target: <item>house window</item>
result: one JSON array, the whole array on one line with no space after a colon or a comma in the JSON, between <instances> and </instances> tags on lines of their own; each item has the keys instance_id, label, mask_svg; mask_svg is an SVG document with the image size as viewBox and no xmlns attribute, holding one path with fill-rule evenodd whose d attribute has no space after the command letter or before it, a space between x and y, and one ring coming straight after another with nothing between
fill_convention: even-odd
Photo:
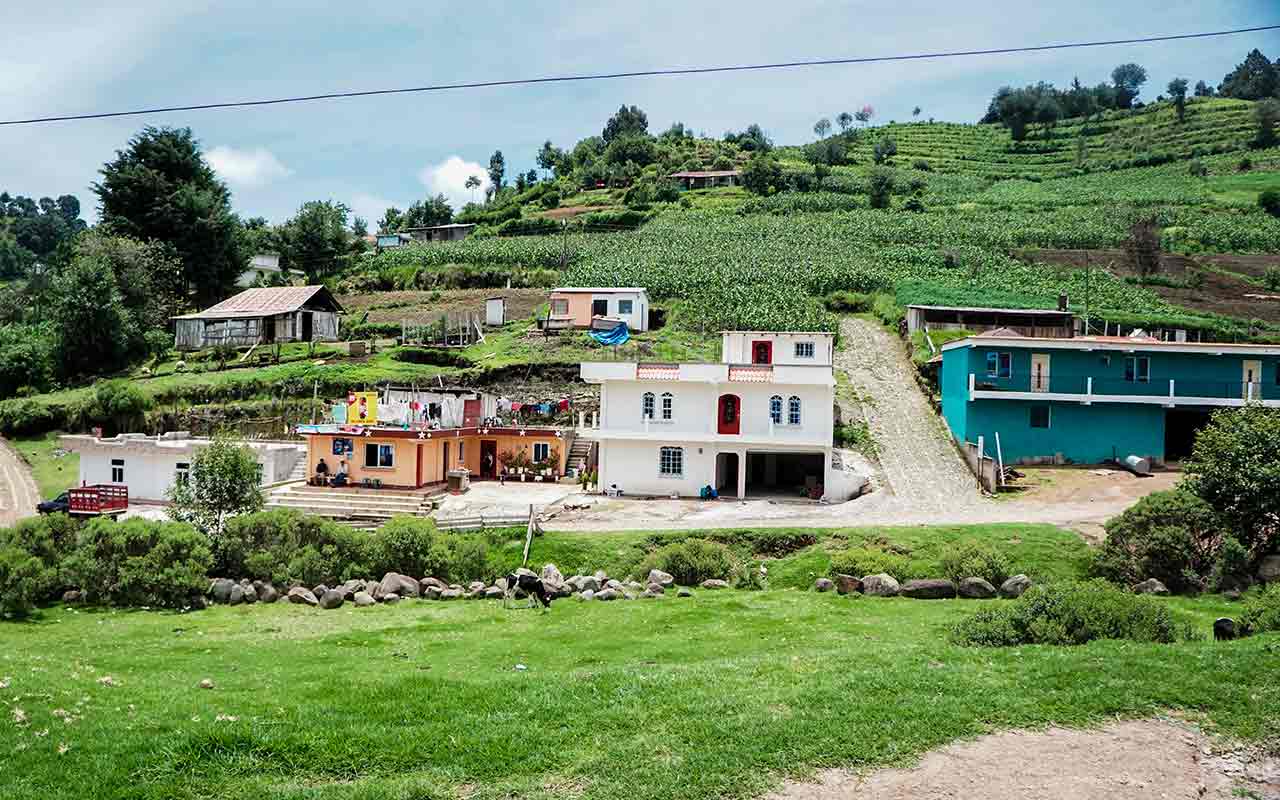
<instances>
[{"instance_id":1,"label":"house window","mask_svg":"<svg viewBox=\"0 0 1280 800\"><path fill-rule=\"evenodd\" d=\"M364 467L369 468L394 468L394 446L390 444L365 443L365 460ZM461 442L458 452L461 456Z\"/></svg>"},{"instance_id":2,"label":"house window","mask_svg":"<svg viewBox=\"0 0 1280 800\"><path fill-rule=\"evenodd\" d=\"M655 415L655 395L651 392L645 392L642 397L642 418L652 420Z\"/></svg>"},{"instance_id":3,"label":"house window","mask_svg":"<svg viewBox=\"0 0 1280 800\"><path fill-rule=\"evenodd\" d=\"M670 422L673 418L673 396L671 392L667 392L662 394L661 403L662 420Z\"/></svg>"},{"instance_id":4,"label":"house window","mask_svg":"<svg viewBox=\"0 0 1280 800\"><path fill-rule=\"evenodd\" d=\"M726 424L731 424L735 422L737 418L737 398L734 396L723 396L721 399L722 412L721 414L722 422Z\"/></svg>"},{"instance_id":5,"label":"house window","mask_svg":"<svg viewBox=\"0 0 1280 800\"><path fill-rule=\"evenodd\" d=\"M176 465L175 484L186 486L189 482L190 464L186 462L178 462Z\"/></svg>"},{"instance_id":6,"label":"house window","mask_svg":"<svg viewBox=\"0 0 1280 800\"><path fill-rule=\"evenodd\" d=\"M683 473L683 448L675 447L662 447L660 450L660 459L659 470L660 476L667 477L682 477Z\"/></svg>"},{"instance_id":7,"label":"house window","mask_svg":"<svg viewBox=\"0 0 1280 800\"><path fill-rule=\"evenodd\" d=\"M791 396L788 401L788 424L793 425L801 425L801 401L799 397L795 396Z\"/></svg>"},{"instance_id":8,"label":"house window","mask_svg":"<svg viewBox=\"0 0 1280 800\"><path fill-rule=\"evenodd\" d=\"M1150 382L1150 366L1148 357L1127 357L1125 364L1125 380L1129 382Z\"/></svg>"},{"instance_id":9,"label":"house window","mask_svg":"<svg viewBox=\"0 0 1280 800\"><path fill-rule=\"evenodd\" d=\"M1047 405L1038 405L1030 407L1030 427L1046 429L1050 428L1050 407Z\"/></svg>"},{"instance_id":10,"label":"house window","mask_svg":"<svg viewBox=\"0 0 1280 800\"><path fill-rule=\"evenodd\" d=\"M568 303L567 299L552 299L552 314L559 316L564 316L568 315Z\"/></svg>"},{"instance_id":11,"label":"house window","mask_svg":"<svg viewBox=\"0 0 1280 800\"><path fill-rule=\"evenodd\" d=\"M620 300L618 302L618 315L629 315L633 313L633 300Z\"/></svg>"},{"instance_id":12,"label":"house window","mask_svg":"<svg viewBox=\"0 0 1280 800\"><path fill-rule=\"evenodd\" d=\"M111 483L124 483L124 459L111 459Z\"/></svg>"},{"instance_id":13,"label":"house window","mask_svg":"<svg viewBox=\"0 0 1280 800\"><path fill-rule=\"evenodd\" d=\"M1010 378L1012 373L1011 362L1011 353L1005 352L987 352L987 376L991 378Z\"/></svg>"},{"instance_id":14,"label":"house window","mask_svg":"<svg viewBox=\"0 0 1280 800\"><path fill-rule=\"evenodd\" d=\"M770 398L769 405L769 410L771 421L775 424L782 424L782 415L783 401L781 396L775 395Z\"/></svg>"},{"instance_id":15,"label":"house window","mask_svg":"<svg viewBox=\"0 0 1280 800\"><path fill-rule=\"evenodd\" d=\"M814 342L809 341L807 342L796 342L794 348L794 356L798 359L809 359L814 358L815 352L815 346Z\"/></svg>"},{"instance_id":16,"label":"house window","mask_svg":"<svg viewBox=\"0 0 1280 800\"><path fill-rule=\"evenodd\" d=\"M458 441L458 461L461 465L461 463L465 463L465 441Z\"/></svg>"},{"instance_id":17,"label":"house window","mask_svg":"<svg viewBox=\"0 0 1280 800\"><path fill-rule=\"evenodd\" d=\"M535 442L533 445L533 462L546 462L549 458L550 444L546 442Z\"/></svg>"}]
</instances>

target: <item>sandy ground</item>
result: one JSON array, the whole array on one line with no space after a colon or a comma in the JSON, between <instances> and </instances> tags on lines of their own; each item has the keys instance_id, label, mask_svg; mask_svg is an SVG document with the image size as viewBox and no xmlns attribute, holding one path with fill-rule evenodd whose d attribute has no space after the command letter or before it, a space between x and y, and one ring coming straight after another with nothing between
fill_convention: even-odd
<instances>
[{"instance_id":1,"label":"sandy ground","mask_svg":"<svg viewBox=\"0 0 1280 800\"><path fill-rule=\"evenodd\" d=\"M823 771L814 782L791 782L767 800L892 800L981 797L986 800L1130 798L1136 800L1225 800L1233 797L1280 798L1280 760L1259 758L1245 751L1219 751L1195 728L1172 720L1123 722L1093 732L1053 728L1038 732L1010 731L957 743L927 754L916 766L906 769L886 769L864 774L839 770Z\"/></svg>"},{"instance_id":2,"label":"sandy ground","mask_svg":"<svg viewBox=\"0 0 1280 800\"><path fill-rule=\"evenodd\" d=\"M0 526L10 525L18 520L36 514L35 505L40 502L39 491L26 465L7 441L0 439Z\"/></svg>"},{"instance_id":3,"label":"sandy ground","mask_svg":"<svg viewBox=\"0 0 1280 800\"><path fill-rule=\"evenodd\" d=\"M527 514L531 504L537 513L542 514L550 509L562 507L564 501L572 494L577 494L579 487L575 484L546 483L534 482L524 483L508 481L505 485L490 481L472 483L469 491L461 496L445 495L441 500L436 516L440 518L473 516L478 514L484 516L498 516Z\"/></svg>"}]
</instances>

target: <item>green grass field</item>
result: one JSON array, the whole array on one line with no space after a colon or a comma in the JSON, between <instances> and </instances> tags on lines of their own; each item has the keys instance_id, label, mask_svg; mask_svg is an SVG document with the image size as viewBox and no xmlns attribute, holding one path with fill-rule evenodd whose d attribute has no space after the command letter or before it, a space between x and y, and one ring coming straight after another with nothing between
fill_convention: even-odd
<instances>
[{"instance_id":1,"label":"green grass field","mask_svg":"<svg viewBox=\"0 0 1280 800\"><path fill-rule=\"evenodd\" d=\"M30 468L43 499L51 499L67 489L77 484L80 458L79 454L66 452L58 456L54 455L55 451L60 451L58 437L64 432L60 431L53 431L39 436L16 438L8 441Z\"/></svg>"}]
</instances>

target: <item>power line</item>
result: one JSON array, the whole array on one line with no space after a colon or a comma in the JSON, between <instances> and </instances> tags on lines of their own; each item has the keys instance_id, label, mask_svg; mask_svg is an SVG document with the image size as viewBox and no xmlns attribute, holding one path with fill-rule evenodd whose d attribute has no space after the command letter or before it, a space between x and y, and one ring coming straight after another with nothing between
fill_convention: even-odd
<instances>
[{"instance_id":1,"label":"power line","mask_svg":"<svg viewBox=\"0 0 1280 800\"><path fill-rule=\"evenodd\" d=\"M1280 24L1209 32L1002 48L949 51L883 56L855 57L742 65L672 68L441 84L412 87L339 92L255 100L198 103L131 110L28 118L0 121L0 126L9 126L133 116L173 112L278 105L337 99L456 90L662 76L679 76L798 68L1008 54L1208 38L1275 30L1280 30Z\"/></svg>"}]
</instances>

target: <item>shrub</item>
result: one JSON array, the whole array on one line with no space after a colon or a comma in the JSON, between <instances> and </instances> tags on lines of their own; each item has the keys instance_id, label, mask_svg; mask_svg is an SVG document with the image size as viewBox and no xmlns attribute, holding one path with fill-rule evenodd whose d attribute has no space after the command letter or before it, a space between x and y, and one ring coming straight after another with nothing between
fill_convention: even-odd
<instances>
[{"instance_id":1,"label":"shrub","mask_svg":"<svg viewBox=\"0 0 1280 800\"><path fill-rule=\"evenodd\" d=\"M82 589L88 601L129 606L187 607L208 588L207 574L213 563L213 557L206 537L187 524L133 519L118 522L107 518L97 518L85 525L80 534L78 547L65 561L68 580Z\"/></svg>"},{"instance_id":2,"label":"shrub","mask_svg":"<svg viewBox=\"0 0 1280 800\"><path fill-rule=\"evenodd\" d=\"M928 161L923 159L915 159L913 162L913 168L919 171L927 172L932 171L932 168Z\"/></svg>"},{"instance_id":3,"label":"shrub","mask_svg":"<svg viewBox=\"0 0 1280 800\"><path fill-rule=\"evenodd\" d=\"M1280 632L1280 584L1273 584L1257 592L1251 593L1246 600L1246 608L1241 617L1241 628L1246 635L1268 632Z\"/></svg>"},{"instance_id":4,"label":"shrub","mask_svg":"<svg viewBox=\"0 0 1280 800\"><path fill-rule=\"evenodd\" d=\"M1185 490L1175 489L1151 493L1106 524L1107 538L1096 555L1092 570L1093 574L1127 586L1151 578L1158 579L1174 592L1202 589L1219 550L1223 535L1220 521L1214 511L1204 500Z\"/></svg>"},{"instance_id":5,"label":"shrub","mask_svg":"<svg viewBox=\"0 0 1280 800\"><path fill-rule=\"evenodd\" d=\"M871 312L885 324L896 328L905 318L905 308L899 305L892 295L882 294L876 294L873 302Z\"/></svg>"},{"instance_id":6,"label":"shrub","mask_svg":"<svg viewBox=\"0 0 1280 800\"><path fill-rule=\"evenodd\" d=\"M830 571L832 575L845 574L861 577L868 575L883 573L890 575L900 581L930 577L933 571L929 564L912 559L909 555L894 552L873 546L859 546L832 554Z\"/></svg>"},{"instance_id":7,"label":"shrub","mask_svg":"<svg viewBox=\"0 0 1280 800\"><path fill-rule=\"evenodd\" d=\"M1269 189L1259 193L1258 202L1259 207L1269 214L1274 217L1280 218L1280 190L1273 189Z\"/></svg>"},{"instance_id":8,"label":"shrub","mask_svg":"<svg viewBox=\"0 0 1280 800\"><path fill-rule=\"evenodd\" d=\"M1217 591L1226 591L1232 589L1247 589L1252 580L1248 550L1234 536L1224 536L1211 574L1210 585Z\"/></svg>"},{"instance_id":9,"label":"shrub","mask_svg":"<svg viewBox=\"0 0 1280 800\"><path fill-rule=\"evenodd\" d=\"M760 530L726 530L708 534L707 538L730 547L745 545L753 556L779 558L809 547L817 542L817 537L809 532L772 529ZM745 552L739 548L738 553Z\"/></svg>"},{"instance_id":10,"label":"shrub","mask_svg":"<svg viewBox=\"0 0 1280 800\"><path fill-rule=\"evenodd\" d=\"M561 200L561 196L558 191L552 190L544 193L541 198L541 204L544 209L556 209L560 204Z\"/></svg>"},{"instance_id":11,"label":"shrub","mask_svg":"<svg viewBox=\"0 0 1280 800\"><path fill-rule=\"evenodd\" d=\"M741 563L733 572L731 581L735 589L747 591L762 591L768 589L768 583L766 569L760 562Z\"/></svg>"},{"instance_id":12,"label":"shrub","mask_svg":"<svg viewBox=\"0 0 1280 800\"><path fill-rule=\"evenodd\" d=\"M835 446L843 448L854 449L868 457L875 457L878 453L878 447L865 420L836 425L833 432L833 438Z\"/></svg>"},{"instance_id":13,"label":"shrub","mask_svg":"<svg viewBox=\"0 0 1280 800\"><path fill-rule=\"evenodd\" d=\"M1253 166L1252 160L1247 156L1245 156L1240 159L1237 166L1237 170L1241 172L1248 172L1252 170Z\"/></svg>"},{"instance_id":14,"label":"shrub","mask_svg":"<svg viewBox=\"0 0 1280 800\"><path fill-rule=\"evenodd\" d=\"M879 166L872 169L868 179L868 191L870 207L877 209L884 209L890 206L891 195L894 190L895 182L895 176L893 170Z\"/></svg>"},{"instance_id":15,"label":"shrub","mask_svg":"<svg viewBox=\"0 0 1280 800\"><path fill-rule=\"evenodd\" d=\"M442 557L440 537L434 524L431 520L408 516L395 516L370 537L367 543L367 551L372 576L380 576L388 572L397 572L417 577L438 576L438 562Z\"/></svg>"},{"instance_id":16,"label":"shrub","mask_svg":"<svg viewBox=\"0 0 1280 800\"><path fill-rule=\"evenodd\" d=\"M0 530L0 616L24 617L39 603L49 599L65 584L60 575L63 560L75 545L76 523L67 516L59 515L24 519L11 528Z\"/></svg>"},{"instance_id":17,"label":"shrub","mask_svg":"<svg viewBox=\"0 0 1280 800\"><path fill-rule=\"evenodd\" d=\"M1100 639L1120 639L1148 643L1170 643L1195 637L1189 628L1176 622L1168 608L1154 597L1133 594L1100 581L1034 586L1014 602L985 608L955 625L951 632L951 641L956 644L974 646L1010 646L1026 644L1077 645Z\"/></svg>"},{"instance_id":18,"label":"shrub","mask_svg":"<svg viewBox=\"0 0 1280 800\"><path fill-rule=\"evenodd\" d=\"M1209 172L1208 168L1200 159L1193 159L1188 166L1188 174L1193 177L1202 178L1206 177Z\"/></svg>"},{"instance_id":19,"label":"shrub","mask_svg":"<svg viewBox=\"0 0 1280 800\"><path fill-rule=\"evenodd\" d=\"M300 584L311 586L321 583L331 584L343 580L373 576L366 560L366 536L328 519L306 515L291 509L278 509L238 516L228 520L223 534L217 542L217 574L229 577L269 580L281 586Z\"/></svg>"},{"instance_id":20,"label":"shrub","mask_svg":"<svg viewBox=\"0 0 1280 800\"><path fill-rule=\"evenodd\" d=\"M871 311L873 298L870 294L844 291L833 291L824 298L824 304L828 310L835 312L858 313Z\"/></svg>"},{"instance_id":21,"label":"shrub","mask_svg":"<svg viewBox=\"0 0 1280 800\"><path fill-rule=\"evenodd\" d=\"M497 231L499 236L545 235L559 233L563 226L555 220L545 217L533 217L509 219L498 226Z\"/></svg>"},{"instance_id":22,"label":"shrub","mask_svg":"<svg viewBox=\"0 0 1280 800\"><path fill-rule=\"evenodd\" d=\"M638 577L645 577L651 569L657 569L671 574L678 585L694 585L708 579L726 579L734 573L735 560L729 548L722 544L704 539L689 539L684 541L664 546L650 554L642 563L638 571Z\"/></svg>"},{"instance_id":23,"label":"shrub","mask_svg":"<svg viewBox=\"0 0 1280 800\"><path fill-rule=\"evenodd\" d=\"M1008 556L989 545L972 540L950 545L944 549L940 558L941 575L957 583L967 577L981 577L998 588L1009 576L1011 568Z\"/></svg>"},{"instance_id":24,"label":"shrub","mask_svg":"<svg viewBox=\"0 0 1280 800\"><path fill-rule=\"evenodd\" d=\"M1280 291L1280 267L1272 267L1266 269L1263 279L1265 287L1270 291Z\"/></svg>"}]
</instances>

